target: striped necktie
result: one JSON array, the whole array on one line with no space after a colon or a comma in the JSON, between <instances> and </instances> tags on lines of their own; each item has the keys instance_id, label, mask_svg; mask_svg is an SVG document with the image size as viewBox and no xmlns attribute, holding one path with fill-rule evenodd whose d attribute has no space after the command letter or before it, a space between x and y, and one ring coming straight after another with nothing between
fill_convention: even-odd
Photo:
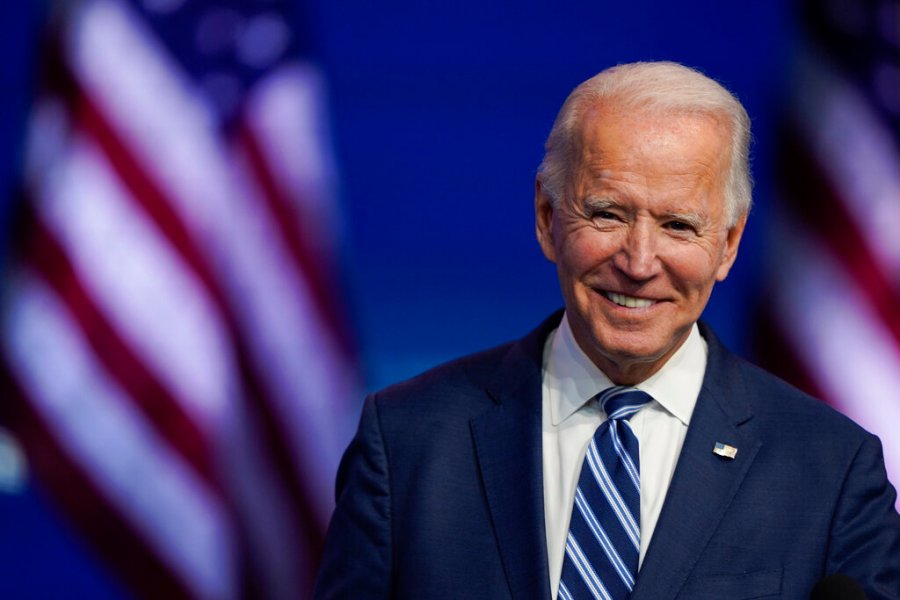
<instances>
[{"instance_id":1,"label":"striped necktie","mask_svg":"<svg viewBox=\"0 0 900 600\"><path fill-rule=\"evenodd\" d=\"M618 600L627 599L634 586L638 565L640 542L639 442L626 421L653 398L634 387L616 386L605 390L595 397L608 419L598 427L586 453L575 496L558 595L559 600L578 600L585 599Z\"/></svg>"}]
</instances>

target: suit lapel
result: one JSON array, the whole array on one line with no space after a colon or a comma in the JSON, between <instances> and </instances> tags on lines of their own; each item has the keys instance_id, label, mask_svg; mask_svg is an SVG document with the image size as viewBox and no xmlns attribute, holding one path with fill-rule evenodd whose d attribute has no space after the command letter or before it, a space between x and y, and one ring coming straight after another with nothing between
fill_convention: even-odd
<instances>
[{"instance_id":1,"label":"suit lapel","mask_svg":"<svg viewBox=\"0 0 900 600\"><path fill-rule=\"evenodd\" d=\"M749 399L744 397L742 381L731 363L735 358L728 353L708 330L701 328L710 348L706 375L666 499L630 600L662 600L676 597L735 496L761 445L748 423L752 417L752 408ZM738 448L737 456L732 460L713 454L715 442L722 442Z\"/></svg>"},{"instance_id":2,"label":"suit lapel","mask_svg":"<svg viewBox=\"0 0 900 600\"><path fill-rule=\"evenodd\" d=\"M512 597L518 600L548 598L550 590L544 521L541 422L541 366L543 343L550 330L559 323L558 313L512 349L488 385L488 392L496 403L491 410L473 419L470 423L483 485L501 557Z\"/></svg>"},{"instance_id":3,"label":"suit lapel","mask_svg":"<svg viewBox=\"0 0 900 600\"><path fill-rule=\"evenodd\" d=\"M534 419L500 407L471 422L485 492L502 560L511 592L514 599L546 598L549 594L549 586L543 508L540 440L533 442L534 432L540 433L539 416L536 429Z\"/></svg>"}]
</instances>

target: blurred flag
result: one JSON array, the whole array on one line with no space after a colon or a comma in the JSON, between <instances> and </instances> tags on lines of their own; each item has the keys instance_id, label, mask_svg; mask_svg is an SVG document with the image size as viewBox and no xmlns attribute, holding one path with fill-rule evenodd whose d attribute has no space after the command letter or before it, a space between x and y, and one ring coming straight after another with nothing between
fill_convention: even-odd
<instances>
[{"instance_id":1,"label":"blurred flag","mask_svg":"<svg viewBox=\"0 0 900 600\"><path fill-rule=\"evenodd\" d=\"M783 209L773 247L773 275L766 301L772 326L760 352L773 370L823 398L882 439L889 476L895 485L900 484L900 320L900 4L895 0L853 2L806 0L800 6L806 36L792 71L792 102L782 130L779 182Z\"/></svg>"},{"instance_id":2,"label":"blurred flag","mask_svg":"<svg viewBox=\"0 0 900 600\"><path fill-rule=\"evenodd\" d=\"M2 315L2 416L23 442L34 471L83 534L136 596L158 598L298 598L309 591L331 506L334 470L351 432L349 418L356 397L349 339L335 290L336 220L330 190L332 174L319 72L303 55L305 39L290 1L86 0L54 4L41 93L35 102L28 138L22 214L15 224L18 252L5 280Z\"/></svg>"}]
</instances>

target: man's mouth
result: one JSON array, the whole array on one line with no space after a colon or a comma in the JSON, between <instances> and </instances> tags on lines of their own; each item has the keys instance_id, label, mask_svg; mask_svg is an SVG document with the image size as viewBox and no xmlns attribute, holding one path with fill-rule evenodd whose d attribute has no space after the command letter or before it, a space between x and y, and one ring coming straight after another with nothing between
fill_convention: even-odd
<instances>
[{"instance_id":1,"label":"man's mouth","mask_svg":"<svg viewBox=\"0 0 900 600\"><path fill-rule=\"evenodd\" d=\"M628 296L627 295L611 292L603 292L604 296L617 305L630 308L646 308L651 306L656 302L652 300Z\"/></svg>"}]
</instances>

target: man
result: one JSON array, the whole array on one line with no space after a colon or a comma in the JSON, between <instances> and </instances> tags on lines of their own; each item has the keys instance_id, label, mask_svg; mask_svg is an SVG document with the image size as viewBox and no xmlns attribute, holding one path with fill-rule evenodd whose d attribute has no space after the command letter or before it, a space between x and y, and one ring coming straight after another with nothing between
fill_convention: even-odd
<instances>
[{"instance_id":1,"label":"man","mask_svg":"<svg viewBox=\"0 0 900 600\"><path fill-rule=\"evenodd\" d=\"M748 164L749 120L741 104L721 86L697 72L672 63L639 63L611 68L579 86L566 101L552 129L536 182L536 231L544 255L556 264L566 309L520 341L450 363L367 398L358 434L347 451L338 476L337 500L316 592L317 598L717 598L805 598L818 580L837 572L856 579L871 598L900 598L900 523L877 439L815 400L730 354L698 320L715 283L724 279L735 260L751 202Z\"/></svg>"}]
</instances>

